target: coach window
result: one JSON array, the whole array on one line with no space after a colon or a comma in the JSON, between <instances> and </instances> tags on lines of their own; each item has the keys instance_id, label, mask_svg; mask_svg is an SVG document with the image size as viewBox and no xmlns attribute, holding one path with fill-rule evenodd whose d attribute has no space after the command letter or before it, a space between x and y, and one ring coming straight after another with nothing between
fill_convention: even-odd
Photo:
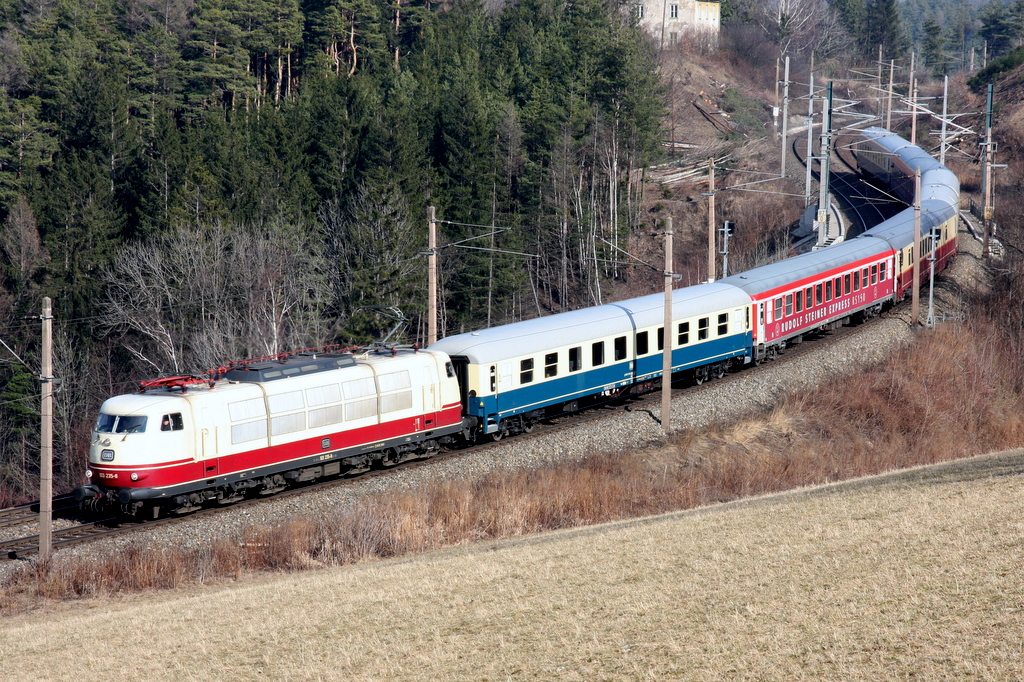
<instances>
[{"instance_id":1,"label":"coach window","mask_svg":"<svg viewBox=\"0 0 1024 682\"><path fill-rule=\"evenodd\" d=\"M688 344L689 340L690 322L683 322L678 324L678 333L677 344L680 346L684 346Z\"/></svg>"},{"instance_id":2,"label":"coach window","mask_svg":"<svg viewBox=\"0 0 1024 682\"><path fill-rule=\"evenodd\" d=\"M657 331L657 350L661 352L664 348L664 327L659 327Z\"/></svg>"},{"instance_id":3,"label":"coach window","mask_svg":"<svg viewBox=\"0 0 1024 682\"><path fill-rule=\"evenodd\" d=\"M844 277L844 293L848 296L851 292L851 275L847 273Z\"/></svg>"},{"instance_id":4,"label":"coach window","mask_svg":"<svg viewBox=\"0 0 1024 682\"><path fill-rule=\"evenodd\" d=\"M774 304L774 318L777 320L782 318L783 308L783 301L782 297L780 297L775 299Z\"/></svg>"},{"instance_id":5,"label":"coach window","mask_svg":"<svg viewBox=\"0 0 1024 682\"><path fill-rule=\"evenodd\" d=\"M803 308L803 292L799 291L795 295L795 312L800 313Z\"/></svg>"},{"instance_id":6,"label":"coach window","mask_svg":"<svg viewBox=\"0 0 1024 682\"><path fill-rule=\"evenodd\" d=\"M569 371L574 372L580 370L582 367L582 348L580 347L569 348Z\"/></svg>"},{"instance_id":7,"label":"coach window","mask_svg":"<svg viewBox=\"0 0 1024 682\"><path fill-rule=\"evenodd\" d=\"M718 315L717 322L717 336L725 336L728 332L728 313L722 313Z\"/></svg>"},{"instance_id":8,"label":"coach window","mask_svg":"<svg viewBox=\"0 0 1024 682\"><path fill-rule=\"evenodd\" d=\"M879 271L878 281L884 281L886 278L886 265L884 261L878 265Z\"/></svg>"},{"instance_id":9,"label":"coach window","mask_svg":"<svg viewBox=\"0 0 1024 682\"><path fill-rule=\"evenodd\" d=\"M557 376L558 352L554 353L545 354L545 378Z\"/></svg>"},{"instance_id":10,"label":"coach window","mask_svg":"<svg viewBox=\"0 0 1024 682\"><path fill-rule=\"evenodd\" d=\"M863 288L867 288L869 280L869 268L866 267L861 270L861 280Z\"/></svg>"},{"instance_id":11,"label":"coach window","mask_svg":"<svg viewBox=\"0 0 1024 682\"><path fill-rule=\"evenodd\" d=\"M496 392L496 366L490 366L489 370L489 374L490 382L489 380L490 388L490 392Z\"/></svg>"},{"instance_id":12,"label":"coach window","mask_svg":"<svg viewBox=\"0 0 1024 682\"><path fill-rule=\"evenodd\" d=\"M637 356L645 355L649 352L648 337L648 331L637 333L636 340L636 352Z\"/></svg>"},{"instance_id":13,"label":"coach window","mask_svg":"<svg viewBox=\"0 0 1024 682\"><path fill-rule=\"evenodd\" d=\"M860 270L853 272L853 289L855 292L860 290Z\"/></svg>"},{"instance_id":14,"label":"coach window","mask_svg":"<svg viewBox=\"0 0 1024 682\"><path fill-rule=\"evenodd\" d=\"M825 301L828 302L832 300L832 281L830 280L825 283Z\"/></svg>"},{"instance_id":15,"label":"coach window","mask_svg":"<svg viewBox=\"0 0 1024 682\"><path fill-rule=\"evenodd\" d=\"M793 314L793 294L788 294L785 298L785 313L787 317L792 316Z\"/></svg>"},{"instance_id":16,"label":"coach window","mask_svg":"<svg viewBox=\"0 0 1024 682\"><path fill-rule=\"evenodd\" d=\"M616 361L625 359L627 354L626 336L614 338L614 357Z\"/></svg>"},{"instance_id":17,"label":"coach window","mask_svg":"<svg viewBox=\"0 0 1024 682\"><path fill-rule=\"evenodd\" d=\"M533 379L534 360L530 358L521 361L520 376L520 384L526 384L531 383Z\"/></svg>"},{"instance_id":18,"label":"coach window","mask_svg":"<svg viewBox=\"0 0 1024 682\"><path fill-rule=\"evenodd\" d=\"M599 342L592 343L592 366L597 367L604 364L604 341Z\"/></svg>"},{"instance_id":19,"label":"coach window","mask_svg":"<svg viewBox=\"0 0 1024 682\"><path fill-rule=\"evenodd\" d=\"M709 318L705 317L706 318L700 318L698 322L698 340L704 340L708 338L709 330Z\"/></svg>"},{"instance_id":20,"label":"coach window","mask_svg":"<svg viewBox=\"0 0 1024 682\"><path fill-rule=\"evenodd\" d=\"M815 293L816 305L821 305L823 302L823 289L822 284L818 283L815 287Z\"/></svg>"},{"instance_id":21,"label":"coach window","mask_svg":"<svg viewBox=\"0 0 1024 682\"><path fill-rule=\"evenodd\" d=\"M834 280L834 288L833 292L836 299L840 298L842 294L842 278L837 276Z\"/></svg>"},{"instance_id":22,"label":"coach window","mask_svg":"<svg viewBox=\"0 0 1024 682\"><path fill-rule=\"evenodd\" d=\"M871 268L871 283L874 284L876 283L877 279L878 266L874 264Z\"/></svg>"}]
</instances>

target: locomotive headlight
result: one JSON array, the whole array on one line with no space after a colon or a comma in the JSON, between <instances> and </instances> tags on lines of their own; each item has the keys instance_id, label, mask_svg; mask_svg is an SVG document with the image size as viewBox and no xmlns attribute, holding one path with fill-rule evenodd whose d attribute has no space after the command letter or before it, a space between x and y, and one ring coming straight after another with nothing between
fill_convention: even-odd
<instances>
[{"instance_id":1,"label":"locomotive headlight","mask_svg":"<svg viewBox=\"0 0 1024 682\"><path fill-rule=\"evenodd\" d=\"M137 481L139 477L138 474L133 472L130 476L130 479L133 481Z\"/></svg>"},{"instance_id":2,"label":"locomotive headlight","mask_svg":"<svg viewBox=\"0 0 1024 682\"><path fill-rule=\"evenodd\" d=\"M85 476L87 479L91 479L93 477L93 473L91 469L87 469L85 472Z\"/></svg>"}]
</instances>

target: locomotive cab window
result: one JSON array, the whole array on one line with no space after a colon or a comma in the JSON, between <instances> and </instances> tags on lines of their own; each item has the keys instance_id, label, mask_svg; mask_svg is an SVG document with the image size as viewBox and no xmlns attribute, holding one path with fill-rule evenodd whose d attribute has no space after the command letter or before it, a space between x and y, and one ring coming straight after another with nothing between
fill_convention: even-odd
<instances>
[{"instance_id":1,"label":"locomotive cab window","mask_svg":"<svg viewBox=\"0 0 1024 682\"><path fill-rule=\"evenodd\" d=\"M722 313L718 315L717 322L717 336L725 336L728 332L728 313Z\"/></svg>"},{"instance_id":2,"label":"locomotive cab window","mask_svg":"<svg viewBox=\"0 0 1024 682\"><path fill-rule=\"evenodd\" d=\"M183 430L183 421L181 413L175 413L171 414L165 415L161 418L161 431L178 431Z\"/></svg>"},{"instance_id":3,"label":"locomotive cab window","mask_svg":"<svg viewBox=\"0 0 1024 682\"><path fill-rule=\"evenodd\" d=\"M533 382L533 376L534 360L531 358L522 360L520 364L520 384L527 384Z\"/></svg>"},{"instance_id":4,"label":"locomotive cab window","mask_svg":"<svg viewBox=\"0 0 1024 682\"><path fill-rule=\"evenodd\" d=\"M569 348L569 371L574 372L579 371L582 367L582 348L580 347Z\"/></svg>"},{"instance_id":5,"label":"locomotive cab window","mask_svg":"<svg viewBox=\"0 0 1024 682\"><path fill-rule=\"evenodd\" d=\"M646 355L649 351L648 332L644 331L637 334L636 337L636 352L637 356Z\"/></svg>"},{"instance_id":6,"label":"locomotive cab window","mask_svg":"<svg viewBox=\"0 0 1024 682\"><path fill-rule=\"evenodd\" d=\"M95 427L95 431L102 433L140 433L145 431L148 417L142 416L118 416L114 415L100 414Z\"/></svg>"},{"instance_id":7,"label":"locomotive cab window","mask_svg":"<svg viewBox=\"0 0 1024 682\"><path fill-rule=\"evenodd\" d=\"M686 346L689 342L690 322L683 322L678 324L678 331L677 344L680 346Z\"/></svg>"},{"instance_id":8,"label":"locomotive cab window","mask_svg":"<svg viewBox=\"0 0 1024 682\"><path fill-rule=\"evenodd\" d=\"M625 359L627 354L627 350L626 337L624 336L615 338L614 343L614 359L617 361Z\"/></svg>"},{"instance_id":9,"label":"locomotive cab window","mask_svg":"<svg viewBox=\"0 0 1024 682\"><path fill-rule=\"evenodd\" d=\"M557 376L558 370L557 364L558 362L558 353L550 353L545 355L545 378L548 378Z\"/></svg>"},{"instance_id":10,"label":"locomotive cab window","mask_svg":"<svg viewBox=\"0 0 1024 682\"><path fill-rule=\"evenodd\" d=\"M603 365L605 361L604 358L604 341L599 342L592 343L592 366L597 367Z\"/></svg>"},{"instance_id":11,"label":"locomotive cab window","mask_svg":"<svg viewBox=\"0 0 1024 682\"><path fill-rule=\"evenodd\" d=\"M704 340L708 338L709 330L709 318L705 317L706 318L700 318L698 322L698 340Z\"/></svg>"}]
</instances>

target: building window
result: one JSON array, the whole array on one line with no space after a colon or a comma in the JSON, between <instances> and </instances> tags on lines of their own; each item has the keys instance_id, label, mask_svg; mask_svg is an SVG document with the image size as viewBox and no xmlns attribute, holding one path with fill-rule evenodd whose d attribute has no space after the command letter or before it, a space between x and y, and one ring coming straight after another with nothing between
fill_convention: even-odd
<instances>
[{"instance_id":1,"label":"building window","mask_svg":"<svg viewBox=\"0 0 1024 682\"><path fill-rule=\"evenodd\" d=\"M645 16L645 6L642 4L638 4L636 7L638 19L643 19Z\"/></svg>"},{"instance_id":2,"label":"building window","mask_svg":"<svg viewBox=\"0 0 1024 682\"><path fill-rule=\"evenodd\" d=\"M670 7L670 19L678 19L678 12L679 8L678 4L671 4Z\"/></svg>"}]
</instances>

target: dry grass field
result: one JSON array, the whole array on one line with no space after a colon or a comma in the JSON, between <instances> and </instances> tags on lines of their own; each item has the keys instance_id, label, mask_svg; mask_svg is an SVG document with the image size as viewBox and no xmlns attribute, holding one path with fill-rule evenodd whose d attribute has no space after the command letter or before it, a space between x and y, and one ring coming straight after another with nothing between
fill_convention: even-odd
<instances>
[{"instance_id":1,"label":"dry grass field","mask_svg":"<svg viewBox=\"0 0 1024 682\"><path fill-rule=\"evenodd\" d=\"M470 546L417 556L302 573L265 575L243 582L61 603L0 621L0 654L7 679L398 679L402 680L609 679L1021 679L1024 668L1024 450L640 520Z\"/></svg>"}]
</instances>

